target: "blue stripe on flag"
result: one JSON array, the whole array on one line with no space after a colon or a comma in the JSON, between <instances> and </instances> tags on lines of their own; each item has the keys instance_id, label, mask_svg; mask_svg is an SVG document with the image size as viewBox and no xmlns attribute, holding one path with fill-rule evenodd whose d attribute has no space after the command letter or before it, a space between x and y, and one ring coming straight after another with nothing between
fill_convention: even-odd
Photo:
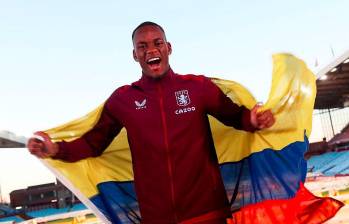
<instances>
[{"instance_id":1,"label":"blue stripe on flag","mask_svg":"<svg viewBox=\"0 0 349 224\"><path fill-rule=\"evenodd\" d=\"M306 136L304 142L296 142L292 143L280 150L266 149L260 152L253 154L239 162L227 163L221 165L221 172L229 199L233 197L234 191L238 193L234 196L234 202L231 209L235 210L247 205L256 203L270 199L285 199L294 197L299 188L301 182L305 181L307 166L303 155L308 148L308 140ZM133 182L105 182L97 185L100 194L91 198L92 202L114 223L130 224L135 223L140 223L140 217L138 205Z\"/></svg>"},{"instance_id":2,"label":"blue stripe on flag","mask_svg":"<svg viewBox=\"0 0 349 224\"><path fill-rule=\"evenodd\" d=\"M91 198L92 202L106 215L108 219L117 224L122 223L122 224L135 223L140 223L140 217L137 199L135 194L133 182L104 182L97 185L98 191L99 189L99 194Z\"/></svg>"},{"instance_id":3,"label":"blue stripe on flag","mask_svg":"<svg viewBox=\"0 0 349 224\"><path fill-rule=\"evenodd\" d=\"M221 172L229 199L233 198L233 203L232 208L235 210L247 205L256 203L270 199L285 199L294 197L299 188L300 182L304 182L305 180L307 168L306 161L304 158L304 154L308 148L308 140L306 136L304 142L296 142L292 143L280 150L266 149L260 152L253 154L239 162L227 163L221 165ZM237 192L236 196L233 192Z\"/></svg>"}]
</instances>

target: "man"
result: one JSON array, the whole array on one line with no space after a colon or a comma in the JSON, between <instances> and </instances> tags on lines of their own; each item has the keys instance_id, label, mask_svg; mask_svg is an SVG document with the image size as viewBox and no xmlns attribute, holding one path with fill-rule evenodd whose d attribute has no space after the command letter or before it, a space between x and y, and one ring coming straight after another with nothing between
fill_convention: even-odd
<instances>
[{"instance_id":1,"label":"man","mask_svg":"<svg viewBox=\"0 0 349 224\"><path fill-rule=\"evenodd\" d=\"M159 224L176 223L189 223L218 224L225 223L226 218L230 215L229 205L225 190L220 173L218 161L215 151L207 115L212 115L226 125L248 131L254 131L272 126L275 122L272 113L268 111L257 113L259 106L255 106L251 111L242 106L236 105L216 86L207 78L203 76L187 75L179 75L173 72L169 64L169 56L172 51L171 43L167 42L163 28L157 24L150 22L146 22L139 25L132 34L134 60L139 63L142 69L142 76L140 80L132 84L118 88L105 103L100 119L94 127L80 138L70 142L52 143L48 135L42 132L34 133L44 138L43 143L33 138L29 140L28 147L31 153L41 158L49 157L72 162L89 157L99 156L124 126L127 130L129 145L131 149L135 187L143 223Z\"/></svg>"}]
</instances>

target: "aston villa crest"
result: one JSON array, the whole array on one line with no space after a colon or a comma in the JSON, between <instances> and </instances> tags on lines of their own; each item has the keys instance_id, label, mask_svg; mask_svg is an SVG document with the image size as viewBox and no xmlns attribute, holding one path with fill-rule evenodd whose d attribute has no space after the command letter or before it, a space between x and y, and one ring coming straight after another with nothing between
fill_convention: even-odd
<instances>
[{"instance_id":1,"label":"aston villa crest","mask_svg":"<svg viewBox=\"0 0 349 224\"><path fill-rule=\"evenodd\" d=\"M188 92L188 90L182 90L180 91L176 91L175 93L177 104L177 105L182 106L186 106L190 104L190 100Z\"/></svg>"}]
</instances>

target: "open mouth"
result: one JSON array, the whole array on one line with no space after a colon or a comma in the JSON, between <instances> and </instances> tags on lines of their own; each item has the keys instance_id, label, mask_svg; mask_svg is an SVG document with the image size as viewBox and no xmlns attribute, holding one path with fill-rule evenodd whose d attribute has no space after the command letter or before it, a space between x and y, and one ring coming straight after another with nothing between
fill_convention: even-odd
<instances>
[{"instance_id":1,"label":"open mouth","mask_svg":"<svg viewBox=\"0 0 349 224\"><path fill-rule=\"evenodd\" d=\"M159 57L152 57L154 58L149 58L146 62L148 65L153 66L159 65L161 61L161 58Z\"/></svg>"}]
</instances>

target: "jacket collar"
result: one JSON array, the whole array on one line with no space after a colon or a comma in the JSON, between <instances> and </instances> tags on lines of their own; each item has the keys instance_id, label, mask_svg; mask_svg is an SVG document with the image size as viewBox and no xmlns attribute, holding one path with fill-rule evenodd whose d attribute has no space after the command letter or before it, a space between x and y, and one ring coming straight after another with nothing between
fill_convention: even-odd
<instances>
[{"instance_id":1,"label":"jacket collar","mask_svg":"<svg viewBox=\"0 0 349 224\"><path fill-rule=\"evenodd\" d=\"M164 75L160 78L156 79L148 76L144 74L142 74L142 77L137 81L131 84L134 86L138 87L142 89L150 89L157 88L158 85L165 85L171 83L171 81L174 77L176 75L171 68L170 68L165 75Z\"/></svg>"}]
</instances>

